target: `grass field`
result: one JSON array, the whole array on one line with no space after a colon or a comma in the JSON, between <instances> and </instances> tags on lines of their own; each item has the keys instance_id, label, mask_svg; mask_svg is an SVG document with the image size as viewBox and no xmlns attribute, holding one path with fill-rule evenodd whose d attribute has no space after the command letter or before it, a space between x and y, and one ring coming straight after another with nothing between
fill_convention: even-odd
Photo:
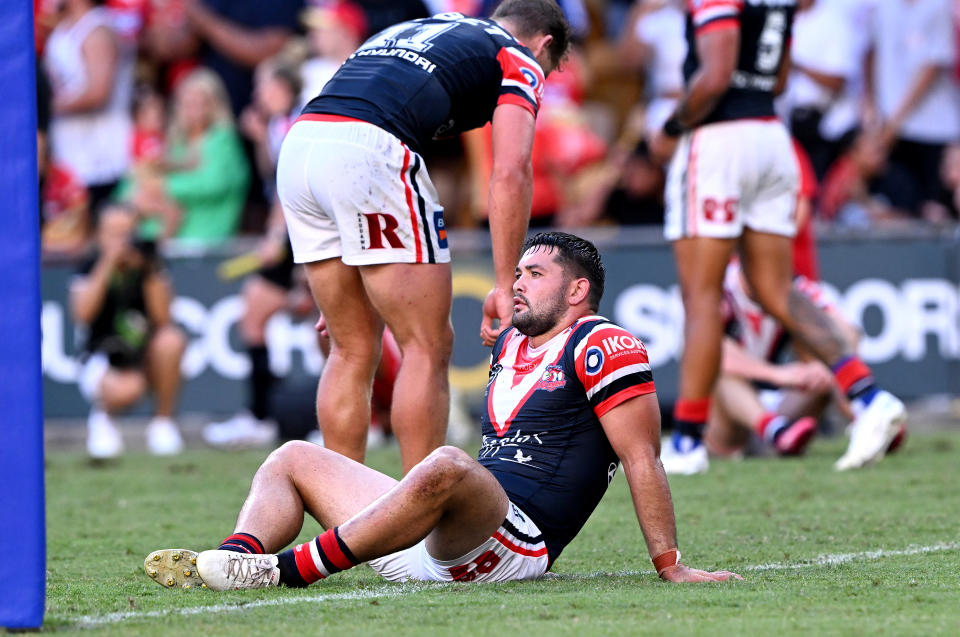
<instances>
[{"instance_id":1,"label":"grass field","mask_svg":"<svg viewBox=\"0 0 960 637\"><path fill-rule=\"evenodd\" d=\"M211 548L229 533L252 476L266 452L223 453L195 450L171 460L131 454L113 465L93 468L80 453L52 452L47 457L48 531L48 595L45 632L84 630L122 635L288 634L359 635L623 635L628 634L871 635L960 634L960 432L914 435L903 451L870 469L839 475L830 466L842 450L842 440L818 441L805 459L716 462L706 476L671 479L684 562L703 568L730 568L746 578L735 584L669 586L655 577L620 473L590 522L554 565L557 577L533 583L422 585L387 585L364 566L303 590L278 589L227 593L162 589L143 575L142 560L151 550L164 547ZM369 463L396 475L397 452L387 448L370 456ZM311 519L302 533L304 540L320 529Z\"/></svg>"}]
</instances>

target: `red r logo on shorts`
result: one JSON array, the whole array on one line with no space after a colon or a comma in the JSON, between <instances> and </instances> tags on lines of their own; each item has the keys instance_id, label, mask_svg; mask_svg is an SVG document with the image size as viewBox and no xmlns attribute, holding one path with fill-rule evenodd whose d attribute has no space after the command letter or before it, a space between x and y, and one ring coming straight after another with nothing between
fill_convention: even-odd
<instances>
[{"instance_id":1,"label":"red r logo on shorts","mask_svg":"<svg viewBox=\"0 0 960 637\"><path fill-rule=\"evenodd\" d=\"M395 232L399 225L398 221L392 216L387 213L363 213L367 223L370 239L368 249L384 249L383 239L386 237L387 242L391 248L405 248L402 242Z\"/></svg>"}]
</instances>

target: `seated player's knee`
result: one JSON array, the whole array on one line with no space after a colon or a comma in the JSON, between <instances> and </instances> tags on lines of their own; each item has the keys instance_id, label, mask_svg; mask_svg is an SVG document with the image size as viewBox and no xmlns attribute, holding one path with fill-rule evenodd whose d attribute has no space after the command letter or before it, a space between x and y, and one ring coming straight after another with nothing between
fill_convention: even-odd
<instances>
[{"instance_id":1,"label":"seated player's knee","mask_svg":"<svg viewBox=\"0 0 960 637\"><path fill-rule=\"evenodd\" d=\"M300 440L294 440L285 443L270 453L264 461L262 467L268 467L286 473L293 473L297 467L307 463L315 462L317 454L326 451L312 443Z\"/></svg>"},{"instance_id":2,"label":"seated player's knee","mask_svg":"<svg viewBox=\"0 0 960 637\"><path fill-rule=\"evenodd\" d=\"M411 479L416 481L418 492L426 498L432 498L441 497L451 491L473 467L475 463L471 457L462 450L453 446L446 445L436 449L417 465L409 475Z\"/></svg>"}]
</instances>

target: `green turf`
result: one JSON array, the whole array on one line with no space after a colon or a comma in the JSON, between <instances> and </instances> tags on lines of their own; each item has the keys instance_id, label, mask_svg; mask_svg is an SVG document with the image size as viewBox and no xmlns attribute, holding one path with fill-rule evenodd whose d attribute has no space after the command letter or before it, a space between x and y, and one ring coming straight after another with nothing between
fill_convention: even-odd
<instances>
[{"instance_id":1,"label":"green turf","mask_svg":"<svg viewBox=\"0 0 960 637\"><path fill-rule=\"evenodd\" d=\"M196 450L171 460L132 454L111 465L92 468L80 454L56 452L47 457L48 571L47 632L82 630L129 635L231 634L417 635L428 634L507 635L741 634L760 635L903 635L960 634L960 554L959 433L914 435L904 450L873 468L847 474L832 472L831 463L842 451L842 440L818 441L806 459L715 462L706 476L671 479L684 561L697 567L738 569L747 579L740 583L673 586L654 577L623 479L619 474L593 518L555 564L556 578L531 583L398 585L385 583L364 566L303 590L280 589L226 593L161 589L142 573L142 560L152 549L169 547L210 548L230 532L253 473L266 452L222 453ZM399 468L395 450L372 453L370 463L391 473ZM818 555L860 554L838 564L815 564ZM319 531L312 519L304 528L303 539ZM876 550L895 553L870 557L862 553Z\"/></svg>"}]
</instances>

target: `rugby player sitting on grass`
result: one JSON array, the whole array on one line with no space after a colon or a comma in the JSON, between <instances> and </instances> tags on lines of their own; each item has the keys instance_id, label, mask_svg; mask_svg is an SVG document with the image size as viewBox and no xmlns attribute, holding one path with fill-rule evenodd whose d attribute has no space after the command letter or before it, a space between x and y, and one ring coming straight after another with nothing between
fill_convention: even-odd
<instances>
[{"instance_id":1,"label":"rugby player sitting on grass","mask_svg":"<svg viewBox=\"0 0 960 637\"><path fill-rule=\"evenodd\" d=\"M217 549L198 553L179 548L154 551L144 560L147 574L165 587L205 586L218 591L282 585L299 588L365 561L388 581L495 581L534 579L544 575L594 511L621 461L650 556L660 577L672 582L707 582L741 578L730 571L705 572L680 563L670 489L660 461L660 413L646 351L640 340L595 313L603 291L604 269L596 248L589 242L565 233L541 233L526 242L516 273L512 327L502 330L494 346L483 421L483 442L476 461L456 447L442 446L410 470L400 482L334 452L309 443L292 441L271 454L257 472L233 533ZM281 552L300 532L306 511L328 530L312 540Z\"/></svg>"}]
</instances>

